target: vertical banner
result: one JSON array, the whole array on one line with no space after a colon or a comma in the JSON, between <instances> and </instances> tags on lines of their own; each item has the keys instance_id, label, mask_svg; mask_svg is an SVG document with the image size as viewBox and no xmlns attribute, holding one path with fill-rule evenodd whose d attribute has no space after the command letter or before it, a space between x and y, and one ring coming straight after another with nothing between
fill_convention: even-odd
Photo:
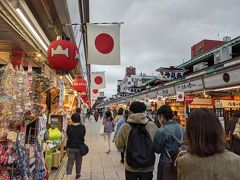
<instances>
[{"instance_id":1,"label":"vertical banner","mask_svg":"<svg viewBox=\"0 0 240 180\"><path fill-rule=\"evenodd\" d=\"M64 79L61 79L60 82L60 88L59 101L59 106L60 108L63 107L64 97L64 92L65 88L64 83Z\"/></svg>"},{"instance_id":2,"label":"vertical banner","mask_svg":"<svg viewBox=\"0 0 240 180\"><path fill-rule=\"evenodd\" d=\"M80 94L78 92L77 100L78 104L77 102L77 107L80 108L81 106L81 101Z\"/></svg>"}]
</instances>

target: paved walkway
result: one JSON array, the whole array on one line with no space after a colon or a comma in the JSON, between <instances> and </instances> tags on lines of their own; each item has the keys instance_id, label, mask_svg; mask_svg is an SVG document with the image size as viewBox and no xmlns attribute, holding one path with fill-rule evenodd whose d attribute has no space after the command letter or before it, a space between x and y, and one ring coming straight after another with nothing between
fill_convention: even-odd
<instances>
[{"instance_id":1,"label":"paved walkway","mask_svg":"<svg viewBox=\"0 0 240 180\"><path fill-rule=\"evenodd\" d=\"M120 163L120 154L116 149L114 144L112 144L112 148L110 154L106 154L105 152L106 148L104 139L103 137L99 135L99 131L101 123L101 121L96 122L90 120L86 120L85 126L87 131L86 138L86 143L89 147L89 151L88 155L84 156L82 165L81 178L79 179L86 180L124 180L125 178L124 165ZM49 179L59 180L63 179L67 179L66 176L66 163L67 159L65 158L63 161L60 173L58 173L58 178L56 175L54 178L52 177ZM75 169L73 169L73 174L71 180L75 180ZM156 179L156 170L154 173L154 180Z\"/></svg>"}]
</instances>

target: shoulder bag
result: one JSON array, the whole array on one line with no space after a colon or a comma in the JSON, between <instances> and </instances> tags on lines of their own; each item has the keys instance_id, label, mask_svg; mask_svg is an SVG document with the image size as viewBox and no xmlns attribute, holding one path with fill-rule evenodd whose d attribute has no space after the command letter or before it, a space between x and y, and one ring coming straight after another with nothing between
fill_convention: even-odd
<instances>
[{"instance_id":1,"label":"shoulder bag","mask_svg":"<svg viewBox=\"0 0 240 180\"><path fill-rule=\"evenodd\" d=\"M84 156L88 154L89 150L88 146L83 142L80 146L80 152L81 156ZM69 128L71 129L72 133L73 132L71 124Z\"/></svg>"}]
</instances>

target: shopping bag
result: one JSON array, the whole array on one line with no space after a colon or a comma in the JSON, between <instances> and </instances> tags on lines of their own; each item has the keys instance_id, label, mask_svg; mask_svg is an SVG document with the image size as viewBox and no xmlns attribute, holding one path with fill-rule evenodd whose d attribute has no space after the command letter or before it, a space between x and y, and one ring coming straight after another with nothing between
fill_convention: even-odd
<instances>
[{"instance_id":1,"label":"shopping bag","mask_svg":"<svg viewBox=\"0 0 240 180\"><path fill-rule=\"evenodd\" d=\"M100 130L100 135L103 136L104 134L104 125L101 125Z\"/></svg>"}]
</instances>

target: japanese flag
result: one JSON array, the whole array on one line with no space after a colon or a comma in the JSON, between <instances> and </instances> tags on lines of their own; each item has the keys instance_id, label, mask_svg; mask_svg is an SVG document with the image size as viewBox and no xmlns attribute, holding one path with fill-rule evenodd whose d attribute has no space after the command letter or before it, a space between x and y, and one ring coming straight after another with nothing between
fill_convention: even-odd
<instances>
[{"instance_id":1,"label":"japanese flag","mask_svg":"<svg viewBox=\"0 0 240 180\"><path fill-rule=\"evenodd\" d=\"M120 65L120 26L119 24L109 25L105 25L87 24L87 31L88 51L88 58L87 62L88 64L109 65Z\"/></svg>"},{"instance_id":2,"label":"japanese flag","mask_svg":"<svg viewBox=\"0 0 240 180\"><path fill-rule=\"evenodd\" d=\"M91 89L91 98L92 100L96 100L100 95L100 93L99 89Z\"/></svg>"},{"instance_id":3,"label":"japanese flag","mask_svg":"<svg viewBox=\"0 0 240 180\"><path fill-rule=\"evenodd\" d=\"M177 102L183 102L184 100L184 92L177 92Z\"/></svg>"},{"instance_id":4,"label":"japanese flag","mask_svg":"<svg viewBox=\"0 0 240 180\"><path fill-rule=\"evenodd\" d=\"M105 77L105 72L92 72L91 75L91 88L94 89L99 89L106 88Z\"/></svg>"}]
</instances>

